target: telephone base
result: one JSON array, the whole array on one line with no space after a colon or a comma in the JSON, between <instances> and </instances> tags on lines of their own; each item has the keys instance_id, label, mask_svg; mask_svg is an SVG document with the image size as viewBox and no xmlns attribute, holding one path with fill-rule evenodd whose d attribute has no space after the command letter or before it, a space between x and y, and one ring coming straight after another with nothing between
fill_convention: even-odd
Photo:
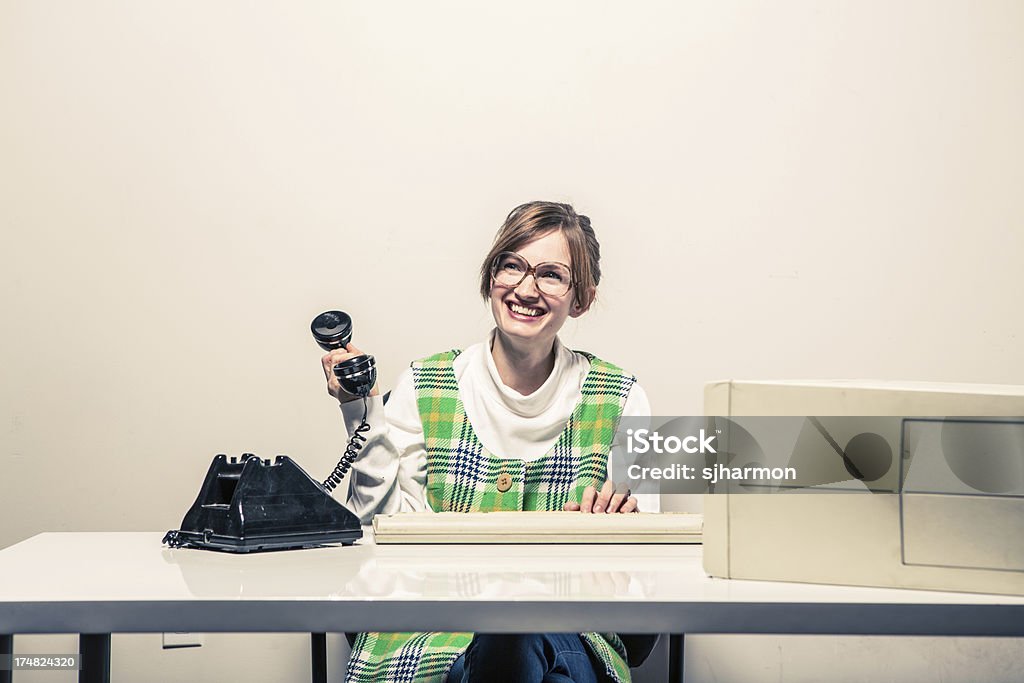
<instances>
[{"instance_id":1,"label":"telephone base","mask_svg":"<svg viewBox=\"0 0 1024 683\"><path fill-rule=\"evenodd\" d=\"M359 518L331 497L329 493L287 456L278 455L273 464L252 454L244 454L240 460L220 454L213 459L198 497L184 517L180 529L169 531L162 541L171 547L185 547L241 553L314 547L327 544L351 544L363 537Z\"/></svg>"},{"instance_id":2,"label":"telephone base","mask_svg":"<svg viewBox=\"0 0 1024 683\"><path fill-rule=\"evenodd\" d=\"M350 545L362 537L362 531L345 531L330 533L291 534L287 535L244 538L179 530L167 531L162 542L171 547L188 547L239 553L306 548L311 548L335 544Z\"/></svg>"}]
</instances>

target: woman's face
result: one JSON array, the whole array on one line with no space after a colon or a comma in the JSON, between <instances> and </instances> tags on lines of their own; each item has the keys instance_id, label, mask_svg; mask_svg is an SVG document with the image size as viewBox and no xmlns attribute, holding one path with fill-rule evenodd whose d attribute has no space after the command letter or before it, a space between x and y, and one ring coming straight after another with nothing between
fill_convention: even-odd
<instances>
[{"instance_id":1,"label":"woman's face","mask_svg":"<svg viewBox=\"0 0 1024 683\"><path fill-rule=\"evenodd\" d=\"M530 274L515 288L495 284L492 278L490 294L492 313L499 330L509 338L541 347L551 344L567 317L577 317L586 310L573 305L574 291L571 287L564 295L554 296L538 289L534 275ZM547 262L556 262L571 266L570 253L566 239L560 230L556 230L519 246L515 251L532 266Z\"/></svg>"}]
</instances>

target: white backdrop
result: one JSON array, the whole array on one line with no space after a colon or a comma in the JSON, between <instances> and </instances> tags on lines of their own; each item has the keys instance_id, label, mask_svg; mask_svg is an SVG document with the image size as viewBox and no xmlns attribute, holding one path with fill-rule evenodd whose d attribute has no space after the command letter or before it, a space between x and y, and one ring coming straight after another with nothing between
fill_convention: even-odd
<instances>
[{"instance_id":1,"label":"white backdrop","mask_svg":"<svg viewBox=\"0 0 1024 683\"><path fill-rule=\"evenodd\" d=\"M538 197L569 202L591 217L603 246L605 279L594 310L565 328L563 339L633 370L661 414L700 414L703 382L723 378L858 378L1024 383L1020 306L1024 167L1024 5L1014 2L763 2L514 3L161 2L4 0L0 5L0 359L0 547L46 530L165 529L177 526L215 452L289 453L314 473L328 472L343 444L343 429L325 389L308 321L321 310L340 307L353 314L356 343L377 356L385 389L416 356L473 343L489 330L489 315L475 293L478 264L507 210ZM1016 644L971 642L945 673L1022 652ZM931 645L918 646L922 680L938 677ZM735 675L746 680L768 665L735 656L735 638L722 649L751 667ZM766 655L773 665L786 659L778 639ZM711 643L692 657L722 663ZM852 681L866 673L854 660L842 661Z\"/></svg>"}]
</instances>

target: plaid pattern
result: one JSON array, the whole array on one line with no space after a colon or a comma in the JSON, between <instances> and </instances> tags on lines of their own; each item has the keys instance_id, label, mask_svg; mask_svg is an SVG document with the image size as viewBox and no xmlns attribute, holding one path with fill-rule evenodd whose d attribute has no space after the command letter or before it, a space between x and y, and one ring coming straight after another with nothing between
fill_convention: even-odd
<instances>
[{"instance_id":1,"label":"plaid pattern","mask_svg":"<svg viewBox=\"0 0 1024 683\"><path fill-rule=\"evenodd\" d=\"M452 664L468 647L473 637L473 633L360 633L354 642L346 676L346 681L404 683L444 683Z\"/></svg>"},{"instance_id":2,"label":"plaid pattern","mask_svg":"<svg viewBox=\"0 0 1024 683\"><path fill-rule=\"evenodd\" d=\"M427 453L427 500L434 511L560 510L568 499L579 500L586 486L600 486L606 477L608 455L624 403L635 378L613 365L584 352L591 365L582 388L582 397L551 451L534 462L498 457L486 450L472 429L459 395L452 364L461 351L453 350L412 363L413 376ZM353 682L392 681L407 683L444 683L451 665L470 644L473 633L360 633L354 644L346 679ZM615 634L584 633L580 635L610 679L619 683L628 683L630 677L624 644ZM512 486L505 492L498 491L497 480L502 473L511 476Z\"/></svg>"}]
</instances>

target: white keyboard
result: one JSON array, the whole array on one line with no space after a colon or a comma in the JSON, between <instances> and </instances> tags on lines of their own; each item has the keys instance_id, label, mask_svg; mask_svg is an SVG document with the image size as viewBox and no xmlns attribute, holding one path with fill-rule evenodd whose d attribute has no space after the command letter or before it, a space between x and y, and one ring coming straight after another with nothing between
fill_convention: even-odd
<instances>
[{"instance_id":1,"label":"white keyboard","mask_svg":"<svg viewBox=\"0 0 1024 683\"><path fill-rule=\"evenodd\" d=\"M704 515L696 513L676 513L583 514L578 512L513 512L480 513L430 512L413 512L374 516L373 529L376 542L380 544L406 543L411 544L700 544Z\"/></svg>"}]
</instances>

